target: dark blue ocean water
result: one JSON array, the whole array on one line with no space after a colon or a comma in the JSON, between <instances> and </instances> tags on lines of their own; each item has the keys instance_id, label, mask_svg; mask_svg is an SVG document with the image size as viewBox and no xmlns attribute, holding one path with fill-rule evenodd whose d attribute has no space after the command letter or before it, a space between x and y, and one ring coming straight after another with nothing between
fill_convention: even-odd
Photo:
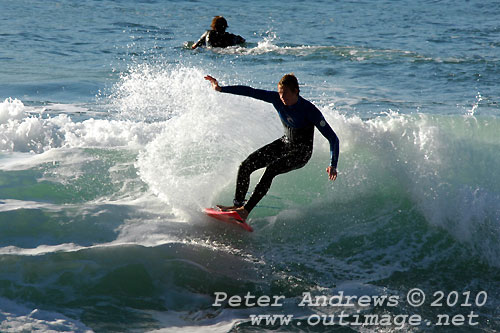
<instances>
[{"instance_id":1,"label":"dark blue ocean water","mask_svg":"<svg viewBox=\"0 0 500 333\"><path fill-rule=\"evenodd\" d=\"M284 3L257 0L252 2L222 1L0 1L0 286L0 331L128 331L245 332L264 331L413 332L500 332L500 178L495 167L500 164L500 1L291 1ZM270 192L249 217L255 232L251 234L214 222L201 214L201 208L231 202L238 165L250 152L281 135L280 121L272 107L254 100L213 92L203 76L210 73L224 85L239 84L274 90L283 73L295 72L301 84L301 95L317 105L340 138L339 179L331 185L324 173L329 154L327 141L317 131L313 156L307 167L276 178ZM224 49L190 49L217 14L227 17L230 32L246 37L246 45ZM393 306L298 306L305 292L315 296L396 297L399 301ZM283 307L212 305L218 291L230 295L284 296ZM254 325L250 315L294 315L290 324ZM416 287L427 295L422 306L411 305L406 296ZM357 324L372 314L389 321L363 326ZM458 316L455 324L439 325L438 315ZM420 325L397 321L412 315L422 317ZM338 320L342 310L349 315L349 326ZM314 319L322 315L336 316L319 324Z\"/></svg>"}]
</instances>

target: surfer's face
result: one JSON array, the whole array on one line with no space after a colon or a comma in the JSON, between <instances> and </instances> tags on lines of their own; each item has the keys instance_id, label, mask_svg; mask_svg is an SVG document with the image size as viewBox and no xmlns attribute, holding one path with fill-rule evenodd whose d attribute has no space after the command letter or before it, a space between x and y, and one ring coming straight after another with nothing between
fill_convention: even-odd
<instances>
[{"instance_id":1,"label":"surfer's face","mask_svg":"<svg viewBox=\"0 0 500 333\"><path fill-rule=\"evenodd\" d=\"M284 105L289 106L294 105L298 100L298 93L297 89L293 89L293 90L288 87L280 85L278 85L278 91L280 98Z\"/></svg>"}]
</instances>

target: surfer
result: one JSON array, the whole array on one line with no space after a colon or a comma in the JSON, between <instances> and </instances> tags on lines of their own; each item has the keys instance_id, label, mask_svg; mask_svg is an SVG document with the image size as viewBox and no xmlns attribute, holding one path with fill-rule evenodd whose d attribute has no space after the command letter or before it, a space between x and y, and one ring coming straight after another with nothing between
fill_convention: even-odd
<instances>
[{"instance_id":1,"label":"surfer","mask_svg":"<svg viewBox=\"0 0 500 333\"><path fill-rule=\"evenodd\" d=\"M225 18L221 16L215 16L211 23L211 30L206 31L194 45L190 48L195 49L198 47L203 45L209 47L221 47L223 48L240 44L244 43L245 39L241 36L226 32L228 26L227 22Z\"/></svg>"},{"instance_id":2,"label":"surfer","mask_svg":"<svg viewBox=\"0 0 500 333\"><path fill-rule=\"evenodd\" d=\"M238 171L235 195L233 202L234 206L216 206L225 211L236 211L244 221L252 210L268 191L275 176L303 167L311 157L313 146L314 127L318 128L321 133L330 142L330 164L326 169L330 180L334 181L337 177L337 168L339 153L339 139L327 122L320 111L310 102L306 100L299 95L300 90L297 78L292 74L285 74L278 84L278 92L256 89L246 86L227 86L221 87L216 79L209 75L205 76L206 80L210 81L213 89L220 92L246 96L261 100L273 104L279 115L284 128L284 136L268 144L249 155L241 164ZM250 198L245 203L245 196L248 190L251 173L265 167L265 171Z\"/></svg>"}]
</instances>

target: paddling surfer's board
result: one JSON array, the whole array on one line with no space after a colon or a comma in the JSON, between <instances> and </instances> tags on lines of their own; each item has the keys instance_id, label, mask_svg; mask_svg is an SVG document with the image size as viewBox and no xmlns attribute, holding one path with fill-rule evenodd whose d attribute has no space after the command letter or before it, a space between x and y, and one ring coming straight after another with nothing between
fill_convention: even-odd
<instances>
[{"instance_id":1,"label":"paddling surfer's board","mask_svg":"<svg viewBox=\"0 0 500 333\"><path fill-rule=\"evenodd\" d=\"M237 225L246 230L250 232L254 231L253 230L252 227L242 220L238 213L234 211L222 211L218 209L210 208L205 208L204 211L205 214L211 217L224 222Z\"/></svg>"}]
</instances>

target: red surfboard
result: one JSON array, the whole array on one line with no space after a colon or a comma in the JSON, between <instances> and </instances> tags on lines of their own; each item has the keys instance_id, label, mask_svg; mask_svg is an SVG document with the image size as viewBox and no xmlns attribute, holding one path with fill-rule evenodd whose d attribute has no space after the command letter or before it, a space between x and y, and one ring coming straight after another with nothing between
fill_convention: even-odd
<instances>
[{"instance_id":1,"label":"red surfboard","mask_svg":"<svg viewBox=\"0 0 500 333\"><path fill-rule=\"evenodd\" d=\"M237 212L233 211L221 211L220 209L216 208L217 209L211 208L205 208L204 211L205 214L216 219L227 223L234 224L239 226L247 231L251 232L253 231L252 227L248 225L245 221L243 221Z\"/></svg>"}]
</instances>

